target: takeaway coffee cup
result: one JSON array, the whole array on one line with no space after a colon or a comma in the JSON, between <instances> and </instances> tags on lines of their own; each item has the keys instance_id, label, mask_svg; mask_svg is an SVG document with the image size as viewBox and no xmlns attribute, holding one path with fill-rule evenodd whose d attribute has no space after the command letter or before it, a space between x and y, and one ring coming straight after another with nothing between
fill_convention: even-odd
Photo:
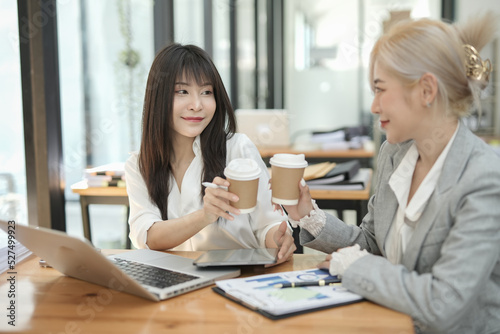
<instances>
[{"instance_id":1,"label":"takeaway coffee cup","mask_svg":"<svg viewBox=\"0 0 500 334\"><path fill-rule=\"evenodd\" d=\"M239 197L239 201L229 203L234 207L240 209L241 213L248 213L253 212L256 206L259 180L259 177L261 170L257 163L251 159L241 159L233 159L227 166L224 171L225 176L230 183L228 191L235 194Z\"/></svg>"},{"instance_id":2,"label":"takeaway coffee cup","mask_svg":"<svg viewBox=\"0 0 500 334\"><path fill-rule=\"evenodd\" d=\"M272 179L271 183L272 191L272 202L277 204L294 205L298 203L299 195L299 183L303 176L305 167L308 165L306 160L304 154L275 154L270 160L272 171Z\"/></svg>"}]
</instances>

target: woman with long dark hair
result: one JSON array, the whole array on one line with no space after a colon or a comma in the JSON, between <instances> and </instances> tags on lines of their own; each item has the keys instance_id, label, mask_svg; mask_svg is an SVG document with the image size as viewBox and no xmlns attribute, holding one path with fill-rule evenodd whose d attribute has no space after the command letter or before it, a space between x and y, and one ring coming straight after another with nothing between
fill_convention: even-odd
<instances>
[{"instance_id":1,"label":"woman with long dark hair","mask_svg":"<svg viewBox=\"0 0 500 334\"><path fill-rule=\"evenodd\" d=\"M207 53L200 48L192 45L172 44L160 51L153 62L147 82L142 123L142 137L140 151L131 155L125 166L130 206L130 237L135 247L152 249L197 250L241 248L280 248L279 257L284 262L296 249L285 217L273 210L268 183L269 175L256 147L245 135L235 133L236 125L234 112L219 74ZM201 182L212 182L222 186L228 186L229 182L223 178L223 171L228 162L237 158L249 158L255 160L261 168L257 208L251 214L240 214L239 210L230 205L229 201L237 201L237 196L222 189L202 188Z\"/></svg>"}]
</instances>

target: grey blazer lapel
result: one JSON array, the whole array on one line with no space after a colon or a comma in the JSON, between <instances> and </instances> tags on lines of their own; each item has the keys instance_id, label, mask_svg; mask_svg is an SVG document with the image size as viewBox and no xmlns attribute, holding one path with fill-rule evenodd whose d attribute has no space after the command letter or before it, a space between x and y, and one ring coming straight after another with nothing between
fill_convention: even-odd
<instances>
[{"instance_id":1,"label":"grey blazer lapel","mask_svg":"<svg viewBox=\"0 0 500 334\"><path fill-rule=\"evenodd\" d=\"M395 216L398 206L397 200L392 190L386 182L385 184L381 185L381 188L388 188L379 193L377 201L379 204L377 205L378 215L377 212L375 216L376 221L374 225L375 233L377 237L377 241L379 249L383 256L386 256L385 245L385 241Z\"/></svg>"},{"instance_id":2,"label":"grey blazer lapel","mask_svg":"<svg viewBox=\"0 0 500 334\"><path fill-rule=\"evenodd\" d=\"M433 225L441 223L436 221L437 213L443 210L443 198L446 198L446 193L452 189L452 186L456 184L465 167L472 148L470 143L469 136L473 134L468 130L464 124L460 124L459 129L443 166L443 168L434 192L429 199L429 202L415 228L414 234L408 244L402 259L402 264L410 270L414 270L423 243L429 233L432 233Z\"/></svg>"},{"instance_id":3,"label":"grey blazer lapel","mask_svg":"<svg viewBox=\"0 0 500 334\"><path fill-rule=\"evenodd\" d=\"M390 148L398 150L393 153L389 152L387 153L391 156L384 162L376 167L382 171L379 173L380 181L378 184L377 197L375 207L375 234L377 237L378 246L383 255L386 256L385 249L385 241L395 216L398 206L397 198L389 185L389 181L392 175L399 165L412 143L413 142L406 142Z\"/></svg>"}]
</instances>

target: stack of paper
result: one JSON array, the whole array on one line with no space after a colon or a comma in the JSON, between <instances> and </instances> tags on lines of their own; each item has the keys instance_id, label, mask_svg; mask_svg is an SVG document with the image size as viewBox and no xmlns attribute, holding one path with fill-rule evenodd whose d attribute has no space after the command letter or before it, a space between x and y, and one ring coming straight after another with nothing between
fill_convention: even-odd
<instances>
[{"instance_id":1,"label":"stack of paper","mask_svg":"<svg viewBox=\"0 0 500 334\"><path fill-rule=\"evenodd\" d=\"M84 180L86 180L88 187L126 187L125 178L124 163L112 163L92 168L86 169L84 173Z\"/></svg>"},{"instance_id":2,"label":"stack of paper","mask_svg":"<svg viewBox=\"0 0 500 334\"><path fill-rule=\"evenodd\" d=\"M25 246L16 241L9 246L8 242L1 243L6 246L0 248L0 274L9 271L16 271L16 265L29 256L32 252L28 250ZM1 239L7 239L2 235ZM0 232L8 236L2 231Z\"/></svg>"},{"instance_id":3,"label":"stack of paper","mask_svg":"<svg viewBox=\"0 0 500 334\"><path fill-rule=\"evenodd\" d=\"M320 144L323 150L340 150L359 149L363 148L364 143L371 140L366 134L367 130L364 126L358 126L356 127L345 127L337 130L327 131L313 132L311 139L312 143Z\"/></svg>"}]
</instances>

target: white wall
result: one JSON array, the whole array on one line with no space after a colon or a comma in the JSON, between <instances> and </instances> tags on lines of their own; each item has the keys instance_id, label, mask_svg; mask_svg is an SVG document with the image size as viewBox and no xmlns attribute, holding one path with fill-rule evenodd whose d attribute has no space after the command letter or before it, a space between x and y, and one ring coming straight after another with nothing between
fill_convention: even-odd
<instances>
[{"instance_id":1,"label":"white wall","mask_svg":"<svg viewBox=\"0 0 500 334\"><path fill-rule=\"evenodd\" d=\"M358 54L347 54L338 47L335 59L328 60L328 66L304 67L300 60L304 57L307 63L307 54L301 53L312 44L320 44L324 47L339 46L342 42L351 43L356 41L356 32L358 17L357 1L320 1L313 4L303 0L285 1L285 107L290 113L290 131L292 138L295 134L309 130L328 130L346 126L358 125L359 121L358 72ZM296 38L296 34L304 34L304 28L301 24L303 20L315 26L318 31L331 31L328 35L316 36L315 42L306 39ZM341 5L342 10L335 10L337 5ZM297 16L299 13L305 13L305 17Z\"/></svg>"},{"instance_id":2,"label":"white wall","mask_svg":"<svg viewBox=\"0 0 500 334\"><path fill-rule=\"evenodd\" d=\"M330 0L290 0L285 2L285 107L290 113L290 128L293 140L295 134L316 130L329 130L347 126L358 126L363 121L365 126L370 113L372 95L368 82L368 58L374 43L383 32L383 22L389 18L391 11L410 10L412 18L423 17L439 18L440 12L439 2L434 0L412 0L386 1L374 0L352 1ZM307 67L308 48L313 44L337 49L336 56L323 62L323 66ZM310 39L296 36L307 35L308 28L315 32Z\"/></svg>"}]
</instances>

